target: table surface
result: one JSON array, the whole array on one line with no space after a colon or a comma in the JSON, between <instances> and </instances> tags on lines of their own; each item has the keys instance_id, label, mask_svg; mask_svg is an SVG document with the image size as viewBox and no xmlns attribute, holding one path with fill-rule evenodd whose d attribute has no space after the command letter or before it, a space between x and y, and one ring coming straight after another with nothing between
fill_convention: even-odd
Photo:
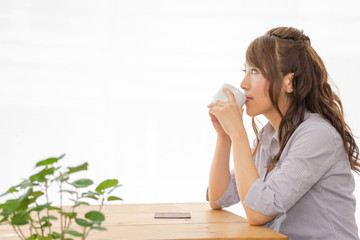
<instances>
[{"instance_id":1,"label":"table surface","mask_svg":"<svg viewBox=\"0 0 360 240\"><path fill-rule=\"evenodd\" d=\"M106 217L106 219L102 226L107 228L107 231L101 231L93 230L86 239L91 240L130 240L134 239L145 240L158 239L156 240L172 239L193 240L200 239L204 240L209 239L250 239L255 240L259 239L276 240L285 240L287 237L270 229L260 226L250 226L244 218L225 210L211 210L208 203L157 203L155 204L129 204L107 205L103 206L103 212ZM192 219L154 219L155 212L190 212ZM0 225L0 240L13 240L18 239L10 225ZM84 213L90 210L96 210L96 206L83 206L78 208L78 212Z\"/></svg>"}]
</instances>

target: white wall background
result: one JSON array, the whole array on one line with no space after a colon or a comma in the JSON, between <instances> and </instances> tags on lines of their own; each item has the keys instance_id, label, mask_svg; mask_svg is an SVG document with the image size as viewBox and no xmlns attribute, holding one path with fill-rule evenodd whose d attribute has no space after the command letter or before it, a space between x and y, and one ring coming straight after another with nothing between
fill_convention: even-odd
<instances>
[{"instance_id":1,"label":"white wall background","mask_svg":"<svg viewBox=\"0 0 360 240\"><path fill-rule=\"evenodd\" d=\"M360 137L359 85L360 49L359 45L360 29L360 9L358 1L263 0L237 1L183 0L156 1L136 0L120 1L110 0L104 1L72 0L50 1L0 0L0 7L0 184L0 192L4 192L8 187L33 173L33 167L36 161L66 153L64 164L74 166L85 161L89 162L88 175L99 181L108 178L118 178L124 186L116 192L128 203L149 202L181 202L204 201L209 169L216 137L208 117L206 106L219 86L224 82L239 86L243 76L241 71L247 46L255 38L271 28L279 26L293 26L304 30L311 38L313 46L323 59L343 101L347 121L356 135ZM360 176L355 176L357 183L355 194L360 203ZM249 117L246 119L249 137L253 138ZM241 204L231 209L243 215ZM359 206L356 215L360 224Z\"/></svg>"}]
</instances>

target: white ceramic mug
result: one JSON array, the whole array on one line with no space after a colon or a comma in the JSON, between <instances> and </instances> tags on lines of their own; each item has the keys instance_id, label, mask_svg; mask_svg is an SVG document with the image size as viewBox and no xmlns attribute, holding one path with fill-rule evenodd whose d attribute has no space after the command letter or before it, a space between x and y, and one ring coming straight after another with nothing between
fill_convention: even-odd
<instances>
[{"instance_id":1,"label":"white ceramic mug","mask_svg":"<svg viewBox=\"0 0 360 240\"><path fill-rule=\"evenodd\" d=\"M225 83L221 87L216 93L213 98L213 101L211 102L220 101L229 102L228 96L227 95L223 90L223 88L228 88L234 95L239 109L241 109L245 103L246 101L246 97L240 90L233 86Z\"/></svg>"}]
</instances>

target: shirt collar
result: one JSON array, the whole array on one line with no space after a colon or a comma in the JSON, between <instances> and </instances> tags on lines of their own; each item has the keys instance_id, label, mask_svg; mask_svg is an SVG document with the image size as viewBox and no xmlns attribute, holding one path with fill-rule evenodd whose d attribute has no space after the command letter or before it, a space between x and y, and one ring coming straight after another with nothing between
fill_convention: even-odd
<instances>
[{"instance_id":1,"label":"shirt collar","mask_svg":"<svg viewBox=\"0 0 360 240\"><path fill-rule=\"evenodd\" d=\"M271 143L271 141L275 141L278 142L279 140L278 134L278 130L275 131L275 130L270 123L269 121L262 129L259 133L258 136L260 140L261 145L266 149L269 150ZM310 117L312 113L311 113L308 111L306 111L304 117L304 121Z\"/></svg>"},{"instance_id":2,"label":"shirt collar","mask_svg":"<svg viewBox=\"0 0 360 240\"><path fill-rule=\"evenodd\" d=\"M278 142L278 131L275 131L275 130L269 122L268 122L259 133L259 137L261 145L265 150L269 150L272 140Z\"/></svg>"}]
</instances>

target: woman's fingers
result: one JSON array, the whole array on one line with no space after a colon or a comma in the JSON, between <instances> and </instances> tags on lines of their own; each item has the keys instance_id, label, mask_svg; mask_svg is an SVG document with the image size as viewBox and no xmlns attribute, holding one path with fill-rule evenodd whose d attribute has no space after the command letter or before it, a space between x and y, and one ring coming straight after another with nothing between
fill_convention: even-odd
<instances>
[{"instance_id":1,"label":"woman's fingers","mask_svg":"<svg viewBox=\"0 0 360 240\"><path fill-rule=\"evenodd\" d=\"M234 94L227 88L223 88L223 90L227 95L229 99L229 103L234 106L237 106L236 100Z\"/></svg>"},{"instance_id":2,"label":"woman's fingers","mask_svg":"<svg viewBox=\"0 0 360 240\"><path fill-rule=\"evenodd\" d=\"M213 102L207 105L209 106L206 107L211 108L217 106L221 106L222 107L226 106L227 103L223 101L217 101Z\"/></svg>"},{"instance_id":3,"label":"woman's fingers","mask_svg":"<svg viewBox=\"0 0 360 240\"><path fill-rule=\"evenodd\" d=\"M212 122L214 122L218 121L218 120L215 115L214 115L210 113L209 114Z\"/></svg>"},{"instance_id":4,"label":"woman's fingers","mask_svg":"<svg viewBox=\"0 0 360 240\"><path fill-rule=\"evenodd\" d=\"M222 109L224 108L221 106L212 106L211 108L210 106L209 113L210 114L212 114L216 116L216 118L218 114L221 110Z\"/></svg>"}]
</instances>

